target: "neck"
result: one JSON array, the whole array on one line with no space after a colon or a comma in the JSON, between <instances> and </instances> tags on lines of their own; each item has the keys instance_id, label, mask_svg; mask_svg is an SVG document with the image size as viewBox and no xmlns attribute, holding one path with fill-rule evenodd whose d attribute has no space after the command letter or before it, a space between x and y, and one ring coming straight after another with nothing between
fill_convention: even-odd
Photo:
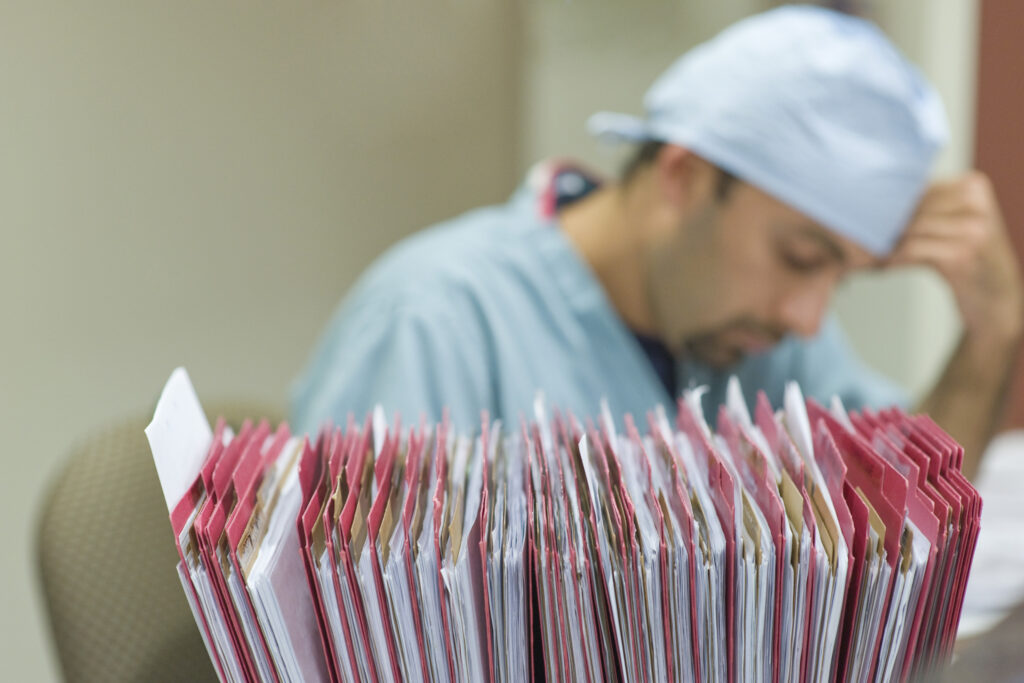
<instances>
[{"instance_id":1,"label":"neck","mask_svg":"<svg viewBox=\"0 0 1024 683\"><path fill-rule=\"evenodd\" d=\"M657 336L658 331L647 288L647 274L640 229L637 224L635 200L623 186L610 183L563 210L559 217L562 228L579 253L595 273L613 307L628 327L635 332Z\"/></svg>"}]
</instances>

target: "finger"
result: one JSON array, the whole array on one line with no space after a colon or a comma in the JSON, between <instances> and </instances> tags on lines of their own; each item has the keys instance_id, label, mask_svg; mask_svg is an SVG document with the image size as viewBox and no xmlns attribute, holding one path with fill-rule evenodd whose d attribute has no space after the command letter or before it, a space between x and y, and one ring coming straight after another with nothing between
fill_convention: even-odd
<instances>
[{"instance_id":1,"label":"finger","mask_svg":"<svg viewBox=\"0 0 1024 683\"><path fill-rule=\"evenodd\" d=\"M961 203L962 188L958 181L947 181L943 182L936 182L929 186L919 199L918 204L919 210L924 209L943 211L954 209Z\"/></svg>"},{"instance_id":2,"label":"finger","mask_svg":"<svg viewBox=\"0 0 1024 683\"><path fill-rule=\"evenodd\" d=\"M953 274L964 259L964 250L963 245L953 240L932 238L919 238L906 242L893 252L887 263L892 266L917 265L924 265L932 267L944 274Z\"/></svg>"},{"instance_id":3,"label":"finger","mask_svg":"<svg viewBox=\"0 0 1024 683\"><path fill-rule=\"evenodd\" d=\"M984 210L991 202L992 195L990 183L984 174L972 171L953 179L945 181L937 181L930 185L920 199L918 205L918 213L935 212L941 213L958 212L972 213Z\"/></svg>"},{"instance_id":4,"label":"finger","mask_svg":"<svg viewBox=\"0 0 1024 683\"><path fill-rule=\"evenodd\" d=\"M984 226L977 216L970 214L951 214L949 215L931 215L919 218L909 225L901 240L903 242L919 238L929 238L959 240L977 238L979 230L983 230Z\"/></svg>"}]
</instances>

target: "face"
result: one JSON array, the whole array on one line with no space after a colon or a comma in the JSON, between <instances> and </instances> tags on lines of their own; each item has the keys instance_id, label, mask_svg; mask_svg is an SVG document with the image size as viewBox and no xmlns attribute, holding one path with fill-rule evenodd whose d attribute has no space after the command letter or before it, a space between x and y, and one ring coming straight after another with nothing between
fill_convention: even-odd
<instances>
[{"instance_id":1,"label":"face","mask_svg":"<svg viewBox=\"0 0 1024 683\"><path fill-rule=\"evenodd\" d=\"M877 266L877 259L865 249L828 230L797 211L744 182L734 181L723 198L715 195L716 177L712 183L697 184L673 228L667 228L646 249L649 296L658 326L671 346L715 367L728 367L749 354L767 350L788 334L811 336L819 330L835 287L849 271Z\"/></svg>"}]
</instances>

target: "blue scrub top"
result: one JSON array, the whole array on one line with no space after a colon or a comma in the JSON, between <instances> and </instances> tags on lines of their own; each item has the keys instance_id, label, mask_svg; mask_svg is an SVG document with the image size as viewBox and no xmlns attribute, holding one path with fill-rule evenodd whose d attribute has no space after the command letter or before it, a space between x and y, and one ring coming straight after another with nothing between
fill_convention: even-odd
<instances>
[{"instance_id":1,"label":"blue scrub top","mask_svg":"<svg viewBox=\"0 0 1024 683\"><path fill-rule=\"evenodd\" d=\"M337 310L306 368L293 387L291 419L294 430L313 434L327 418L342 424L350 413L361 419L379 402L389 414L399 413L406 425L419 420L439 421L446 407L457 430L476 430L482 410L512 426L531 416L534 398L542 390L549 406L583 417L598 415L601 398L606 398L614 416L630 413L640 419L658 403L671 406L674 402L637 337L623 324L594 274L558 226L554 207L556 167L540 164L506 204L476 210L420 232L393 246L362 275ZM788 338L768 352L754 355L723 372L686 358L676 359L677 387L709 386L703 405L710 420L724 400L727 377L736 373L751 407L759 389L765 390L773 405L780 406L786 381L798 380L805 394L823 401L838 393L848 408L906 405L906 396L899 388L862 364L851 351L835 319L830 315L814 339Z\"/></svg>"}]
</instances>

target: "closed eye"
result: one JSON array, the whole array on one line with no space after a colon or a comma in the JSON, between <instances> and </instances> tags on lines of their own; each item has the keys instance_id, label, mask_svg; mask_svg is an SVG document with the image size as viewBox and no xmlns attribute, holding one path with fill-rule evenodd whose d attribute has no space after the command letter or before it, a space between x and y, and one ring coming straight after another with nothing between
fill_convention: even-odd
<instances>
[{"instance_id":1,"label":"closed eye","mask_svg":"<svg viewBox=\"0 0 1024 683\"><path fill-rule=\"evenodd\" d=\"M810 274L825 268L834 262L832 259L819 255L810 256L795 253L789 250L783 249L780 252L781 259L787 268L802 274Z\"/></svg>"}]
</instances>

